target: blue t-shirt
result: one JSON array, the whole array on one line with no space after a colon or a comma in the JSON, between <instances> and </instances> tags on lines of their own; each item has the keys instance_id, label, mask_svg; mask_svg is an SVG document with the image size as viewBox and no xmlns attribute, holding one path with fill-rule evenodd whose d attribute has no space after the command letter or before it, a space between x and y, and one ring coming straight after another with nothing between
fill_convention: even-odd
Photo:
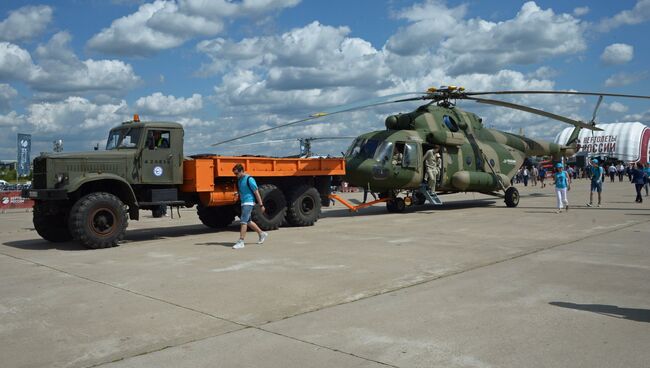
<instances>
[{"instance_id":1,"label":"blue t-shirt","mask_svg":"<svg viewBox=\"0 0 650 368\"><path fill-rule=\"evenodd\" d=\"M244 175L243 177L238 180L238 188L240 199L242 205L255 205L255 200L254 191L258 189L258 187L254 178L248 175Z\"/></svg>"},{"instance_id":2,"label":"blue t-shirt","mask_svg":"<svg viewBox=\"0 0 650 368\"><path fill-rule=\"evenodd\" d=\"M559 189L564 189L568 187L567 183L568 183L567 179L567 175L565 171L563 171L555 173L555 187Z\"/></svg>"},{"instance_id":3,"label":"blue t-shirt","mask_svg":"<svg viewBox=\"0 0 650 368\"><path fill-rule=\"evenodd\" d=\"M632 182L635 184L644 184L645 182L644 176L645 174L644 170L635 168L635 169L632 170Z\"/></svg>"},{"instance_id":4,"label":"blue t-shirt","mask_svg":"<svg viewBox=\"0 0 650 368\"><path fill-rule=\"evenodd\" d=\"M592 165L592 172L591 181L595 183L601 182L604 169L602 167L598 166L599 167L593 167Z\"/></svg>"}]
</instances>

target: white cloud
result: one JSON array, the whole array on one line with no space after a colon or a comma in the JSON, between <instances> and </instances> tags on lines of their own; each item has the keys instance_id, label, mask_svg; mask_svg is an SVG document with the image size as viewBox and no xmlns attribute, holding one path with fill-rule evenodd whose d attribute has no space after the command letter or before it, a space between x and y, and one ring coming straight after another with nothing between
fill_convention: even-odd
<instances>
[{"instance_id":1,"label":"white cloud","mask_svg":"<svg viewBox=\"0 0 650 368\"><path fill-rule=\"evenodd\" d=\"M34 78L37 78L41 71L33 62L30 53L14 44L6 42L0 42L0 79L7 80L30 80Z\"/></svg>"},{"instance_id":2,"label":"white cloud","mask_svg":"<svg viewBox=\"0 0 650 368\"><path fill-rule=\"evenodd\" d=\"M203 72L224 72L221 85L215 88L217 95L216 101L225 108L244 105L251 109L262 106L277 111L289 108L295 111L341 103L360 91L383 89L390 85L390 70L384 62L384 54L362 39L347 37L350 30L346 27L331 27L314 22L302 28L295 29L278 36L245 39L236 43L222 39L201 42L197 48L206 54L213 60L212 64L204 66Z\"/></svg>"},{"instance_id":3,"label":"white cloud","mask_svg":"<svg viewBox=\"0 0 650 368\"><path fill-rule=\"evenodd\" d=\"M556 77L559 73L554 69L550 67L546 66L542 66L537 69L533 72L528 75L530 78L539 79L550 79Z\"/></svg>"},{"instance_id":4,"label":"white cloud","mask_svg":"<svg viewBox=\"0 0 650 368\"><path fill-rule=\"evenodd\" d=\"M618 73L611 76L605 81L605 87L620 87L632 84L648 78L650 74L646 71L641 72L633 73L628 73L624 72Z\"/></svg>"},{"instance_id":5,"label":"white cloud","mask_svg":"<svg viewBox=\"0 0 650 368\"><path fill-rule=\"evenodd\" d=\"M390 37L385 46L388 51L399 56L416 58L415 62L419 64L434 61L436 65L446 65L446 72L456 75L472 72L493 72L513 64L528 65L553 57L575 54L586 49L586 44L583 36L584 26L581 21L568 14L555 14L552 9L543 10L533 2L526 2L514 18L497 22L486 21L480 18L463 19L467 10L465 5L450 9L440 1L429 0L424 3L416 5L398 14L398 17L408 20L411 24L402 28L394 35ZM404 60L412 64L414 60Z\"/></svg>"},{"instance_id":6,"label":"white cloud","mask_svg":"<svg viewBox=\"0 0 650 368\"><path fill-rule=\"evenodd\" d=\"M20 41L29 40L43 32L47 26L51 22L53 10L48 6L26 6L10 12L8 17L4 20L0 22L0 40L13 42Z\"/></svg>"},{"instance_id":7,"label":"white cloud","mask_svg":"<svg viewBox=\"0 0 650 368\"><path fill-rule=\"evenodd\" d=\"M246 0L237 3L223 0L178 0L157 0L154 2L141 5L137 12L113 21L110 27L104 29L89 40L87 45L92 50L110 54L125 55L150 55L159 51L179 46L193 37L215 35L223 31L225 19L234 17L253 16L273 10L296 5L299 0Z\"/></svg>"},{"instance_id":8,"label":"white cloud","mask_svg":"<svg viewBox=\"0 0 650 368\"><path fill-rule=\"evenodd\" d=\"M14 110L5 115L0 114L0 127L10 128L12 131L16 131L17 127L22 126L25 122L24 116L17 114Z\"/></svg>"},{"instance_id":9,"label":"white cloud","mask_svg":"<svg viewBox=\"0 0 650 368\"><path fill-rule=\"evenodd\" d=\"M582 7L578 7L573 10L573 14L576 16L582 16L587 14L590 12L590 8L588 6L584 6Z\"/></svg>"},{"instance_id":10,"label":"white cloud","mask_svg":"<svg viewBox=\"0 0 650 368\"><path fill-rule=\"evenodd\" d=\"M28 108L28 113L25 121L32 126L35 133L67 133L76 135L81 131L94 131L103 137L109 129L121 121L127 120L127 106L125 101L115 104L97 105L82 97L70 97L63 101L51 103L49 102L32 104Z\"/></svg>"},{"instance_id":11,"label":"white cloud","mask_svg":"<svg viewBox=\"0 0 650 368\"><path fill-rule=\"evenodd\" d=\"M126 102L122 101L112 104L98 104L81 97L74 96L63 100L65 101L33 103L26 108L25 115L12 111L5 115L0 114L0 126L4 131L29 133L33 134L32 152L52 151L52 140L63 139L66 150L91 150L96 141L103 147L109 129L123 121L130 119ZM10 134L0 135L0 158L15 157L15 136ZM14 147L13 149L4 149L4 147Z\"/></svg>"},{"instance_id":12,"label":"white cloud","mask_svg":"<svg viewBox=\"0 0 650 368\"><path fill-rule=\"evenodd\" d=\"M111 54L124 55L148 55L164 49L172 48L178 46L184 42L186 38L170 33L166 33L147 26L148 21L158 12L173 12L177 7L174 2L157 0L153 3L141 5L136 13L120 18L112 22L110 27L93 36L88 42L88 47L93 50Z\"/></svg>"},{"instance_id":13,"label":"white cloud","mask_svg":"<svg viewBox=\"0 0 650 368\"><path fill-rule=\"evenodd\" d=\"M622 11L612 17L601 20L597 27L597 29L603 32L607 32L615 28L626 25L635 25L650 20L650 0L638 0L633 9Z\"/></svg>"},{"instance_id":14,"label":"white cloud","mask_svg":"<svg viewBox=\"0 0 650 368\"><path fill-rule=\"evenodd\" d=\"M621 113L627 112L629 108L621 103L617 102L614 102L610 103L603 103L603 107L609 110L614 112Z\"/></svg>"},{"instance_id":15,"label":"white cloud","mask_svg":"<svg viewBox=\"0 0 650 368\"><path fill-rule=\"evenodd\" d=\"M644 123L649 126L650 122L650 110L640 113L625 115L621 121L630 122L640 122Z\"/></svg>"},{"instance_id":16,"label":"white cloud","mask_svg":"<svg viewBox=\"0 0 650 368\"><path fill-rule=\"evenodd\" d=\"M447 8L442 2L434 0L430 0L420 4L416 4L409 8L402 11L397 14L397 18L409 20L412 24L400 29L395 35L390 37L386 44L386 48L392 52L403 56L420 53L424 49L429 49L431 45L436 44L445 38L452 35L456 32L462 32L463 25L464 21L462 19L465 15L467 11L467 5L461 5L452 9Z\"/></svg>"},{"instance_id":17,"label":"white cloud","mask_svg":"<svg viewBox=\"0 0 650 368\"><path fill-rule=\"evenodd\" d=\"M11 43L0 42L0 78L8 80L15 80L22 81L38 92L64 94L100 91L111 93L121 93L132 88L140 83L140 79L134 72L130 65L118 60L79 60L69 47L70 35L66 32L61 32L54 35L48 43L37 47L35 54L38 58L39 63L35 64L29 52Z\"/></svg>"},{"instance_id":18,"label":"white cloud","mask_svg":"<svg viewBox=\"0 0 650 368\"><path fill-rule=\"evenodd\" d=\"M492 72L509 65L516 64L524 65L536 63L551 57L573 54L587 49L583 34L583 27L579 20L567 14L556 15L551 9L543 10L533 2L527 2L522 7L515 18L497 23L488 22L478 19L471 19L464 24L460 33L455 33L440 44L441 48L438 53L445 57L450 66L449 72L453 74L461 74L471 71Z\"/></svg>"},{"instance_id":19,"label":"white cloud","mask_svg":"<svg viewBox=\"0 0 650 368\"><path fill-rule=\"evenodd\" d=\"M634 50L633 46L625 44L620 43L616 43L606 47L600 57L602 62L608 65L614 65L623 64L628 62L632 60L634 55Z\"/></svg>"},{"instance_id":20,"label":"white cloud","mask_svg":"<svg viewBox=\"0 0 650 368\"><path fill-rule=\"evenodd\" d=\"M134 107L138 113L154 115L155 116L177 116L187 114L202 109L203 105L202 95L198 94L193 94L192 97L186 98L177 98L172 95L166 96L159 92L157 92L149 96L139 98L135 103Z\"/></svg>"},{"instance_id":21,"label":"white cloud","mask_svg":"<svg viewBox=\"0 0 650 368\"><path fill-rule=\"evenodd\" d=\"M190 14L201 15L205 15L213 17L217 17L254 16L270 12L279 9L293 7L300 3L301 0L245 0L238 2L233 2L225 0L180 0L179 4L182 10Z\"/></svg>"},{"instance_id":22,"label":"white cloud","mask_svg":"<svg viewBox=\"0 0 650 368\"><path fill-rule=\"evenodd\" d=\"M10 108L10 101L18 95L17 91L11 86L7 84L0 83L0 112L7 112Z\"/></svg>"}]
</instances>

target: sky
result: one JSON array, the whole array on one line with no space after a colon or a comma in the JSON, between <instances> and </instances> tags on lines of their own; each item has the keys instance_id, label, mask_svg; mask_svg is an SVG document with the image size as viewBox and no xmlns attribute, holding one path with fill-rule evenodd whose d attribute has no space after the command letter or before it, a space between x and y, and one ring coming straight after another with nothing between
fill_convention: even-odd
<instances>
[{"instance_id":1,"label":"sky","mask_svg":"<svg viewBox=\"0 0 650 368\"><path fill-rule=\"evenodd\" d=\"M95 143L104 148L109 129L137 113L143 121L177 121L185 127L185 153L292 155L298 153L297 137L352 136L383 128L386 115L415 110L417 103L402 103L326 117L310 123L274 131L221 146L211 144L247 133L302 118L334 107L396 93L422 91L432 86L459 85L470 91L549 89L650 95L650 0L603 2L564 0L547 1L337 0L158 0L154 1L112 0L26 1L12 0L0 2L0 160L16 160L16 133L32 133L32 155L52 150L54 140L62 139L65 152L91 150ZM523 112L462 101L457 106L481 115L486 126L551 141L566 125ZM564 96L514 96L508 100L586 121L590 121L597 98ZM650 126L650 101L606 97L597 117L598 123L638 121ZM313 149L318 154L340 154L350 142L344 139L314 142ZM247 143L283 139L288 141L251 145Z\"/></svg>"}]
</instances>

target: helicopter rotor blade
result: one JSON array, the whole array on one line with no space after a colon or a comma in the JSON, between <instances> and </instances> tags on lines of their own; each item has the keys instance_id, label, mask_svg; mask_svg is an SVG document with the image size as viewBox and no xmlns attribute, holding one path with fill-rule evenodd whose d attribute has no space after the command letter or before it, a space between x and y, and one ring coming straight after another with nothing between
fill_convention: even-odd
<instances>
[{"instance_id":1,"label":"helicopter rotor blade","mask_svg":"<svg viewBox=\"0 0 650 368\"><path fill-rule=\"evenodd\" d=\"M265 144L281 143L282 142L293 141L297 139L281 139L279 140L273 140L263 141L244 143L232 145L228 146L230 147L241 147L258 145Z\"/></svg>"},{"instance_id":2,"label":"helicopter rotor blade","mask_svg":"<svg viewBox=\"0 0 650 368\"><path fill-rule=\"evenodd\" d=\"M334 136L332 137L313 137L303 138L306 140L316 141L317 140L331 140L348 139L352 139L357 137L351 136ZM295 139L299 139L301 138L297 138Z\"/></svg>"},{"instance_id":3,"label":"helicopter rotor blade","mask_svg":"<svg viewBox=\"0 0 650 368\"><path fill-rule=\"evenodd\" d=\"M650 99L650 96L644 95L616 94L612 93L592 92L566 91L538 90L517 90L513 91L493 91L471 92L464 92L464 96L491 95L498 95L521 94L550 94L573 95L601 96L621 97L628 98L635 98Z\"/></svg>"},{"instance_id":4,"label":"helicopter rotor blade","mask_svg":"<svg viewBox=\"0 0 650 368\"><path fill-rule=\"evenodd\" d=\"M595 123L597 112L603 100L603 96L601 95L600 95L596 104L595 108L593 112L592 118L590 122L593 125L595 125Z\"/></svg>"},{"instance_id":5,"label":"helicopter rotor blade","mask_svg":"<svg viewBox=\"0 0 650 368\"><path fill-rule=\"evenodd\" d=\"M586 123L559 115L534 108L503 101L488 99L473 97L466 97L466 99L473 100L477 102L487 104L505 107L518 110L523 111L542 116L567 123L576 126L578 126L585 129L602 131L602 129L596 127Z\"/></svg>"},{"instance_id":6,"label":"helicopter rotor blade","mask_svg":"<svg viewBox=\"0 0 650 368\"><path fill-rule=\"evenodd\" d=\"M263 133L273 130L303 123L323 117L348 112L399 102L403 102L403 100L395 100L396 97L410 95L423 95L423 92L404 92L406 93L401 93L384 96L351 104L344 105L333 109L315 113L310 115L309 117L271 127L246 134L233 138L212 144L211 146L216 146Z\"/></svg>"}]
</instances>

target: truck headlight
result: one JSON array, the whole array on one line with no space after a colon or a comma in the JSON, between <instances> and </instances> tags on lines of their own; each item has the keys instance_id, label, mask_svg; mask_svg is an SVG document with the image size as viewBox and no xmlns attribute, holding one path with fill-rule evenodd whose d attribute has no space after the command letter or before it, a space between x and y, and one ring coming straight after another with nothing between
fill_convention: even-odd
<instances>
[{"instance_id":1,"label":"truck headlight","mask_svg":"<svg viewBox=\"0 0 650 368\"><path fill-rule=\"evenodd\" d=\"M67 178L67 176L63 173L57 173L55 176L56 183L59 184L63 183Z\"/></svg>"}]
</instances>

